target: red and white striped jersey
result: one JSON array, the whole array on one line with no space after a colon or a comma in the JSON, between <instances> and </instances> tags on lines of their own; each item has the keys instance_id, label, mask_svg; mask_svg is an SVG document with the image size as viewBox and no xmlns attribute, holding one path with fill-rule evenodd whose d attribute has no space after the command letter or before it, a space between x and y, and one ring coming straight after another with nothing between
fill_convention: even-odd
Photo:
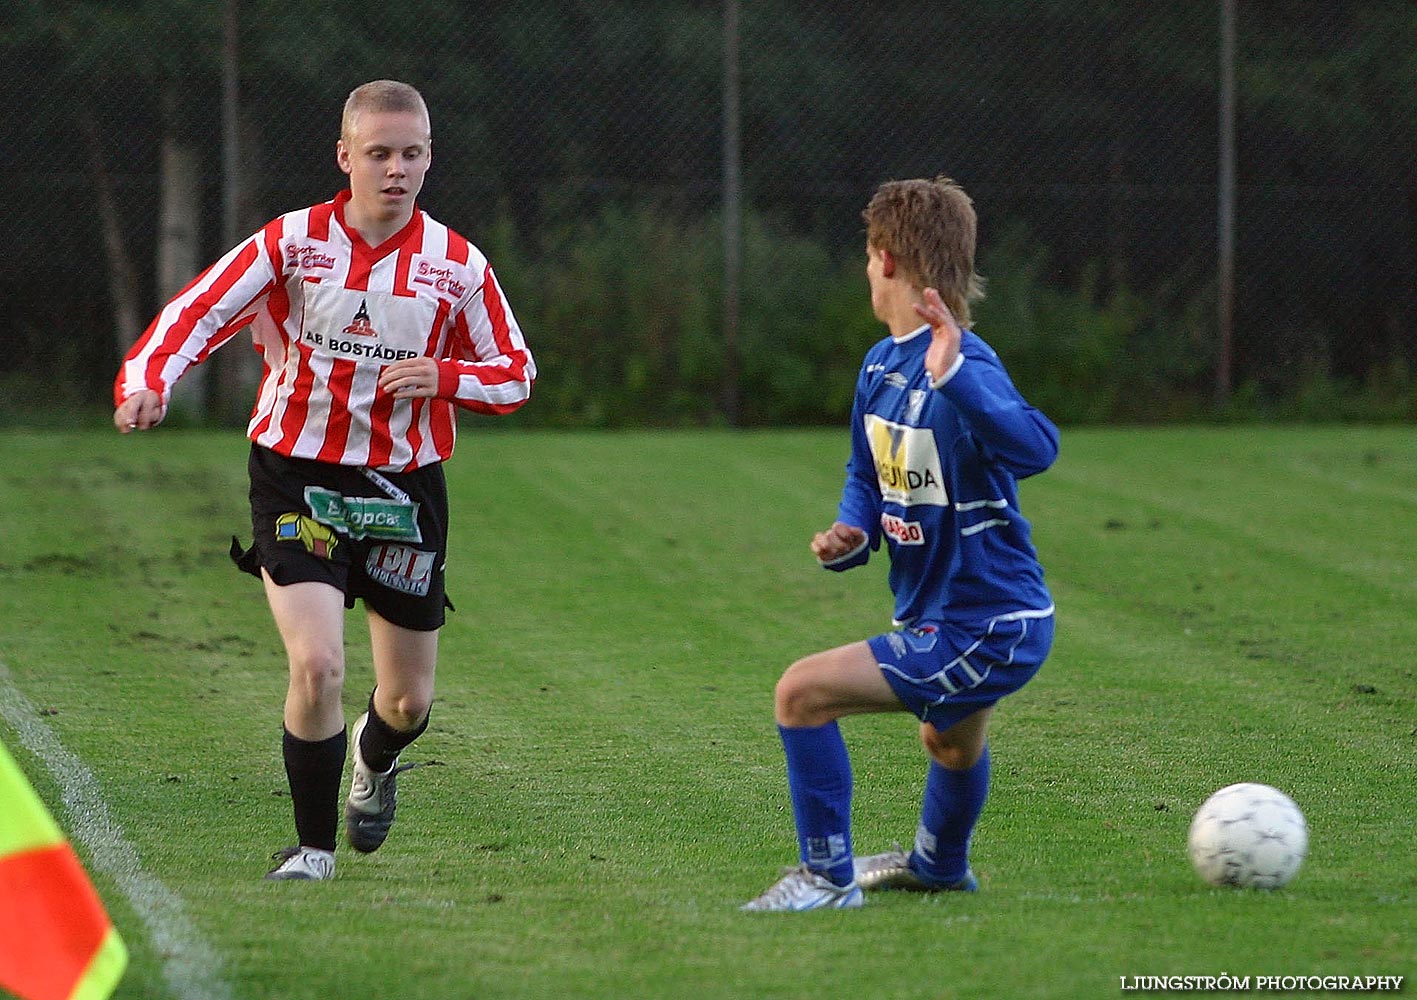
<instances>
[{"instance_id":1,"label":"red and white striped jersey","mask_svg":"<svg viewBox=\"0 0 1417 1000\"><path fill-rule=\"evenodd\" d=\"M286 456L404 471L447 459L454 449L457 406L493 415L513 411L527 400L536 375L534 362L486 257L466 239L416 208L409 225L380 246L371 248L345 223L343 209L350 196L348 189L329 202L281 216L223 256L166 305L126 356L115 383L115 404L146 387L160 394L165 411L174 381L249 324L265 369L247 432L252 441ZM437 398L397 399L376 385L380 373L389 363L418 355L439 361L440 377Z\"/></svg>"}]
</instances>

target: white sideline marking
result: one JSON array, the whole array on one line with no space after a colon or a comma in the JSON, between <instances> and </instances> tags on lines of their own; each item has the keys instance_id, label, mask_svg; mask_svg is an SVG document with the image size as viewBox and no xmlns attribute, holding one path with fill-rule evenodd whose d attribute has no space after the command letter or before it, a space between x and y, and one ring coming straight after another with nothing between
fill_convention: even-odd
<instances>
[{"instance_id":1,"label":"white sideline marking","mask_svg":"<svg viewBox=\"0 0 1417 1000\"><path fill-rule=\"evenodd\" d=\"M137 853L109 811L98 783L90 770L60 743L22 692L14 685L4 664L0 661L0 713L28 750L46 764L60 787L69 822L69 835L83 844L93 866L114 881L144 925L155 952L162 957L164 975L173 996L182 1000L227 1000L232 997L231 986L221 979L218 956L195 929L181 899L143 868Z\"/></svg>"}]
</instances>

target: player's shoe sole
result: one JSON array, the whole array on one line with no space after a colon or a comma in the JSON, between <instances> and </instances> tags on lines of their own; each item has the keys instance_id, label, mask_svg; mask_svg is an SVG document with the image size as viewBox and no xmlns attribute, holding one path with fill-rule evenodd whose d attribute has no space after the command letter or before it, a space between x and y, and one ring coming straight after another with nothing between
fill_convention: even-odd
<instances>
[{"instance_id":1,"label":"player's shoe sole","mask_svg":"<svg viewBox=\"0 0 1417 1000\"><path fill-rule=\"evenodd\" d=\"M864 897L860 887L854 882L848 886L838 886L827 878L803 865L787 870L781 879L758 897L739 908L745 911L756 912L796 912L820 909L835 909L858 908L864 904Z\"/></svg>"}]
</instances>

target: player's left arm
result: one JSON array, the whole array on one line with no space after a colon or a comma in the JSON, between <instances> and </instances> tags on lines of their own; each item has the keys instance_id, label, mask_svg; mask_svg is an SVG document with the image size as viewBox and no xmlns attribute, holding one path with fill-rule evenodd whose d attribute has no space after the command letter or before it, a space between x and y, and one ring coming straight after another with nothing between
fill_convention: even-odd
<instances>
[{"instance_id":1,"label":"player's left arm","mask_svg":"<svg viewBox=\"0 0 1417 1000\"><path fill-rule=\"evenodd\" d=\"M441 398L476 411L491 413L508 413L526 402L536 375L534 361L490 267L484 265L482 286L454 311L449 321L452 331L449 357L437 358L424 356L402 359L383 368L378 387L400 399Z\"/></svg>"},{"instance_id":2,"label":"player's left arm","mask_svg":"<svg viewBox=\"0 0 1417 1000\"><path fill-rule=\"evenodd\" d=\"M851 449L846 468L846 476L835 522L826 531L817 533L812 540L811 549L823 567L837 572L866 564L880 543L880 518L881 500L877 475L864 428L866 375L871 356L867 356L859 375L850 418Z\"/></svg>"},{"instance_id":3,"label":"player's left arm","mask_svg":"<svg viewBox=\"0 0 1417 1000\"><path fill-rule=\"evenodd\" d=\"M481 285L462 308L456 309L451 319L453 334L451 356L436 360L438 371L437 396L473 411L496 414L508 413L522 406L529 397L537 374L534 360L527 346L520 327L490 266L484 264L481 276Z\"/></svg>"},{"instance_id":4,"label":"player's left arm","mask_svg":"<svg viewBox=\"0 0 1417 1000\"><path fill-rule=\"evenodd\" d=\"M430 398L437 396L440 378L439 362L431 357L422 356L400 360L389 365L381 371L378 382L379 388L394 395L397 399Z\"/></svg>"},{"instance_id":5,"label":"player's left arm","mask_svg":"<svg viewBox=\"0 0 1417 1000\"><path fill-rule=\"evenodd\" d=\"M1046 470L1056 460L1059 446L1059 431L1051 421L1022 397L997 359L967 357L952 377L937 388L957 406L974 437L989 457L1017 478L1023 478Z\"/></svg>"},{"instance_id":6,"label":"player's left arm","mask_svg":"<svg viewBox=\"0 0 1417 1000\"><path fill-rule=\"evenodd\" d=\"M931 326L932 342L924 358L932 387L950 399L962 414L976 439L992 458L1019 479L1048 469L1058 456L1059 432L1051 421L1022 397L997 357L987 347L968 357L962 331L934 288L924 290L924 302L915 309Z\"/></svg>"}]
</instances>

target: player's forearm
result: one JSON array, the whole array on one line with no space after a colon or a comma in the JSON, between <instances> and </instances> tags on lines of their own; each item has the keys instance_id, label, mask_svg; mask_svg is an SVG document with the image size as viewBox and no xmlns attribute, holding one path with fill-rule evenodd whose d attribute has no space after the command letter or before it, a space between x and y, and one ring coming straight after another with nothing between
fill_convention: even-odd
<instances>
[{"instance_id":1,"label":"player's forearm","mask_svg":"<svg viewBox=\"0 0 1417 1000\"><path fill-rule=\"evenodd\" d=\"M489 413L506 413L517 409L529 399L536 375L534 362L527 351L516 351L511 354L480 362L453 360L439 360L439 378L438 395L470 410Z\"/></svg>"},{"instance_id":2,"label":"player's forearm","mask_svg":"<svg viewBox=\"0 0 1417 1000\"><path fill-rule=\"evenodd\" d=\"M115 405L143 389L157 393L165 407L173 384L193 365L202 362L249 320L256 302L268 294L274 284L274 274L255 236L227 253L165 305L126 355L114 384Z\"/></svg>"}]
</instances>

